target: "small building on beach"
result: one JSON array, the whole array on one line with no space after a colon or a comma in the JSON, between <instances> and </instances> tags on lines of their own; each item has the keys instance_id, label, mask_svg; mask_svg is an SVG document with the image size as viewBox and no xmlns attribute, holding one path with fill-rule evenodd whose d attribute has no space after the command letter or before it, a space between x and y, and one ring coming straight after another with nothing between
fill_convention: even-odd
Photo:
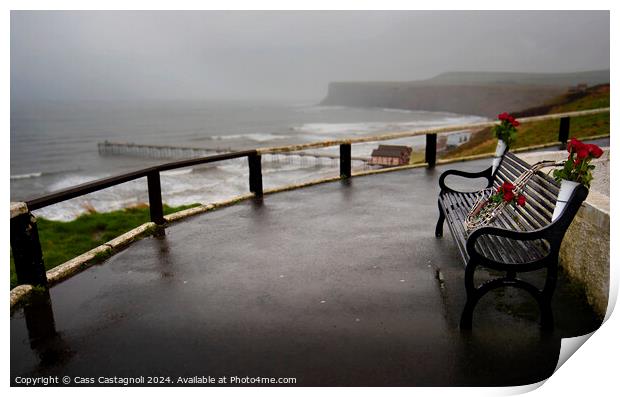
<instances>
[{"instance_id":1,"label":"small building on beach","mask_svg":"<svg viewBox=\"0 0 620 397\"><path fill-rule=\"evenodd\" d=\"M392 166L405 165L409 164L412 151L412 147L397 145L379 145L378 148L373 150L369 164L373 165Z\"/></svg>"},{"instance_id":2,"label":"small building on beach","mask_svg":"<svg viewBox=\"0 0 620 397\"><path fill-rule=\"evenodd\" d=\"M469 141L471 134L469 131L460 131L445 135L447 139L446 143L447 149L453 149Z\"/></svg>"},{"instance_id":3,"label":"small building on beach","mask_svg":"<svg viewBox=\"0 0 620 397\"><path fill-rule=\"evenodd\" d=\"M466 143L470 140L471 136L471 132L467 131L458 131L453 133L445 134L441 134L437 136L437 152L443 152L454 149Z\"/></svg>"}]
</instances>

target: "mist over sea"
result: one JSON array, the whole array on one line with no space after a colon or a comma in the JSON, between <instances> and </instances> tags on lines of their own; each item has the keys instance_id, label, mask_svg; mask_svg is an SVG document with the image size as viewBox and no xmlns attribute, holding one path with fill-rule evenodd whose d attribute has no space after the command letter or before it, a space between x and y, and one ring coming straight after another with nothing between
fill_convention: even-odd
<instances>
[{"instance_id":1,"label":"mist over sea","mask_svg":"<svg viewBox=\"0 0 620 397\"><path fill-rule=\"evenodd\" d=\"M110 102L87 101L75 102L15 102L11 103L11 201L26 200L82 183L171 160L98 154L97 143L105 140L136 143L237 150L302 143L399 131L415 130L437 126L482 121L482 117L439 112L316 106L310 103L270 103L190 101ZM170 205L213 202L246 192L248 188L246 159L241 159L211 165L175 170L162 173L162 193L164 202ZM70 220L92 207L102 212L148 202L146 180L137 180L36 211L36 215L59 220ZM312 160L303 165L298 162L265 163L262 168L265 188L338 174L337 163L325 160L315 164ZM352 145L352 155L368 157L378 143ZM385 142L391 144L405 144L421 148L424 144L424 136ZM338 147L324 150L337 153Z\"/></svg>"}]
</instances>

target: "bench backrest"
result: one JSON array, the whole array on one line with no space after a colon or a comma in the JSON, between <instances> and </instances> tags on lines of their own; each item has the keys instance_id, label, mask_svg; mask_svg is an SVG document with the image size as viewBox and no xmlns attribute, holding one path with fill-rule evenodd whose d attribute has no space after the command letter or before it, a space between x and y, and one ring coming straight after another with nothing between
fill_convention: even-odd
<instances>
[{"instance_id":1,"label":"bench backrest","mask_svg":"<svg viewBox=\"0 0 620 397\"><path fill-rule=\"evenodd\" d=\"M554 210L559 189L559 184L553 179L539 170L528 182L525 187L523 192L527 199L527 204L518 211L521 225L523 230L532 230L541 228L551 223L552 214ZM512 153L506 152L494 176L493 187L497 188L505 181L514 182L521 174L529 169L531 165L522 160Z\"/></svg>"}]
</instances>

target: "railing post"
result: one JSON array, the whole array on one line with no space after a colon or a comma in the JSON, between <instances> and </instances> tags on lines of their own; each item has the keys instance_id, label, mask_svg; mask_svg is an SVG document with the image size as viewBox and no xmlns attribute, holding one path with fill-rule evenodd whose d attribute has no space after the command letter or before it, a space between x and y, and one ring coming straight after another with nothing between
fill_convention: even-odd
<instances>
[{"instance_id":1,"label":"railing post","mask_svg":"<svg viewBox=\"0 0 620 397\"><path fill-rule=\"evenodd\" d=\"M41 357L50 357L50 354L58 355L58 349L62 343L53 343L60 341L55 325L54 315L49 289L44 290L31 294L28 300L28 304L23 306L23 312L31 348Z\"/></svg>"},{"instance_id":2,"label":"railing post","mask_svg":"<svg viewBox=\"0 0 620 397\"><path fill-rule=\"evenodd\" d=\"M36 219L29 211L25 203L20 202L18 203L11 203L10 236L10 242L18 284L29 284L34 285L47 286L47 280L46 275L36 221Z\"/></svg>"},{"instance_id":3,"label":"railing post","mask_svg":"<svg viewBox=\"0 0 620 397\"><path fill-rule=\"evenodd\" d=\"M428 168L433 168L436 164L436 158L437 154L436 150L437 146L437 134L426 134L425 162L428 164Z\"/></svg>"},{"instance_id":4,"label":"railing post","mask_svg":"<svg viewBox=\"0 0 620 397\"><path fill-rule=\"evenodd\" d=\"M262 197L263 193L262 175L261 162L261 156L257 153L253 153L248 156L249 174L249 184L250 192L254 193L256 197Z\"/></svg>"},{"instance_id":5,"label":"railing post","mask_svg":"<svg viewBox=\"0 0 620 397\"><path fill-rule=\"evenodd\" d=\"M163 225L165 222L163 212L163 208L161 192L160 176L159 171L152 171L147 174L148 191L149 199L149 205L150 215L151 221L158 225Z\"/></svg>"},{"instance_id":6,"label":"railing post","mask_svg":"<svg viewBox=\"0 0 620 397\"><path fill-rule=\"evenodd\" d=\"M561 147L562 150L566 149L569 135L570 127L570 118L568 117L564 117L560 119L559 135L558 139L561 143L560 147Z\"/></svg>"},{"instance_id":7,"label":"railing post","mask_svg":"<svg viewBox=\"0 0 620 397\"><path fill-rule=\"evenodd\" d=\"M341 178L351 178L351 144L340 144L340 174Z\"/></svg>"}]
</instances>

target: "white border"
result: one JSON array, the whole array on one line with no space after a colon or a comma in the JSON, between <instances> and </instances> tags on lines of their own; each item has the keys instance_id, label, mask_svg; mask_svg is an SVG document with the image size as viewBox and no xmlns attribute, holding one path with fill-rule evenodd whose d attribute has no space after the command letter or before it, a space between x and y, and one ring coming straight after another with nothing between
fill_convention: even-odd
<instances>
[{"instance_id":1,"label":"white border","mask_svg":"<svg viewBox=\"0 0 620 397\"><path fill-rule=\"evenodd\" d=\"M491 1L445 2L417 2L388 0L378 1L359 0L339 1L316 0L312 1L236 1L220 2L179 0L166 2L154 0L146 2L110 0L81 2L75 0L31 1L6 1L6 11L2 16L3 46L2 69L3 107L4 143L0 148L3 160L2 167L3 180L2 195L7 208L9 201L9 130L10 116L9 105L10 63L8 55L10 51L10 9L84 9L89 10L112 9L120 10L153 9L169 10L224 9L238 10L247 9L277 10L282 9L313 10L359 9L379 10L399 10L410 9L429 10L471 9L529 9L533 10L554 9L590 9L611 10L611 42L617 42L618 30L612 1L551 2L526 0L513 3ZM594 395L599 394L608 395L617 389L617 369L619 322L616 315L609 318L598 332L543 385L534 391L535 394ZM398 395L452 395L467 396L516 394L532 390L535 385L516 388L433 388L399 388L365 389L352 388L326 389L251 389L252 394L285 395L296 394L308 396L328 392L362 395L373 395L387 392ZM116 390L104 389L64 389L10 389L13 395L28 395L40 393L55 394L111 393ZM617 184L611 179L611 238L614 242L619 230L613 216L616 206L614 200L618 192ZM618 291L617 260L612 260L610 301L614 302ZM8 332L9 318L8 299L4 299L6 310L3 315L2 339L7 346L9 338ZM7 389L9 384L9 353L4 354L2 383ZM612 46L610 55L611 83L615 87L614 67L616 54ZM183 389L182 393L193 394L215 393L214 389L208 390L192 388ZM2 226L0 238L7 243L9 238L7 217ZM217 389L217 395L235 395L240 389ZM168 396L170 389L150 389L145 392ZM612 111L611 118L612 127L618 125L618 115ZM611 258L618 258L618 247L612 244ZM616 95L612 95L612 110L617 106ZM612 173L616 175L616 166L612 160ZM133 393L139 390L129 389Z\"/></svg>"}]
</instances>

